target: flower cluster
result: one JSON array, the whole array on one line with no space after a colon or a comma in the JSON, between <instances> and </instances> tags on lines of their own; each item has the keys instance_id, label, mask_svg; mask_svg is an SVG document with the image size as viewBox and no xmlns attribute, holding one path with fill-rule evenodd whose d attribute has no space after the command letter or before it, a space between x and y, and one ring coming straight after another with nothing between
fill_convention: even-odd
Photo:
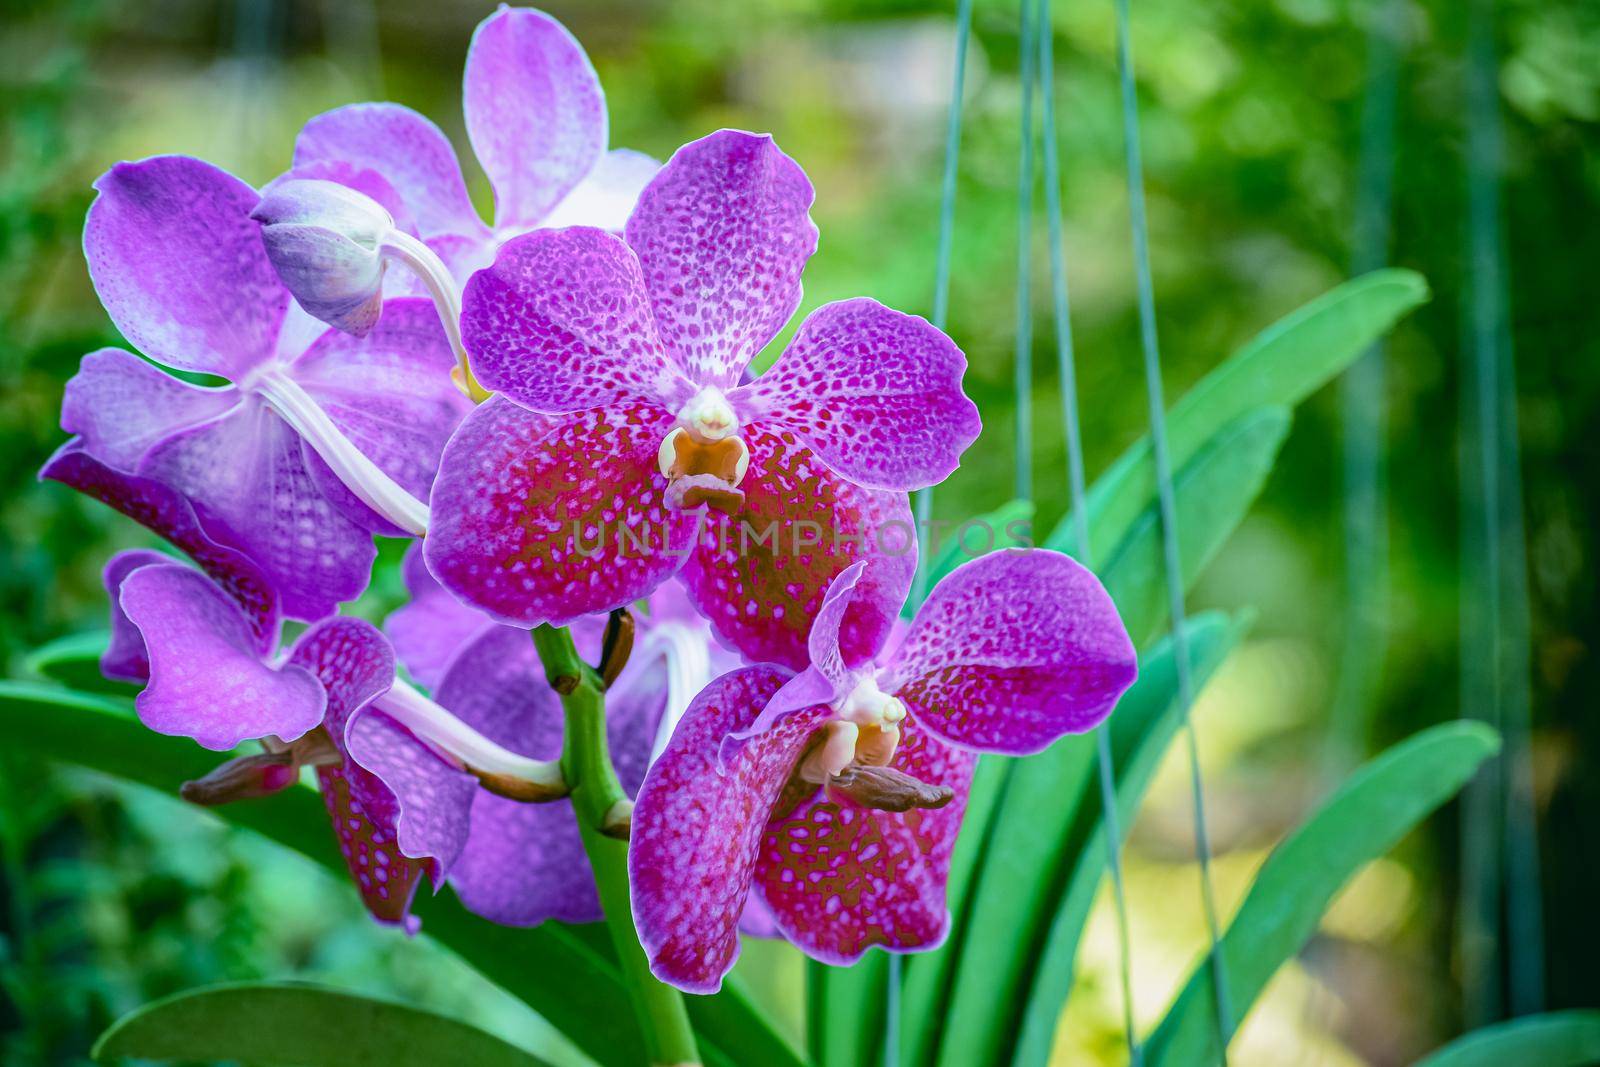
<instances>
[{"instance_id":1,"label":"flower cluster","mask_svg":"<svg viewBox=\"0 0 1600 1067\"><path fill-rule=\"evenodd\" d=\"M113 505L189 558L141 548L118 554L104 572L114 618L104 673L142 686L135 707L144 725L230 756L182 794L200 805L280 793L314 770L352 877L375 918L415 929L409 905L424 875L494 923L589 922L602 916L586 843L592 833L627 838L633 922L656 975L686 990L715 990L737 952L739 932L784 937L819 960L848 961L875 944L901 952L937 945L947 925L944 878L978 752L1028 753L1101 722L1135 676L1134 652L1105 590L1072 559L1043 550L1005 551L958 567L900 624L918 562L907 493L949 477L981 429L959 348L931 324L863 297L825 305L805 316L764 374L749 368L794 318L817 237L811 181L769 136L724 129L682 147L665 163L609 146L605 97L583 49L555 20L534 10L503 8L480 26L468 51L463 104L470 143L495 192L492 225L473 209L454 149L429 120L396 104L352 104L308 121L285 174L258 190L202 160L171 156L115 165L99 182L84 234L91 279L131 347L90 353L66 388L61 424L71 437L41 473ZM378 627L340 610L368 589L378 538L415 538L402 564L409 600ZM558 674L537 638L556 626L583 663ZM604 695L604 719L587 732L577 691ZM310 624L285 646L283 619ZM602 752L601 782L579 746Z\"/></svg>"}]
</instances>

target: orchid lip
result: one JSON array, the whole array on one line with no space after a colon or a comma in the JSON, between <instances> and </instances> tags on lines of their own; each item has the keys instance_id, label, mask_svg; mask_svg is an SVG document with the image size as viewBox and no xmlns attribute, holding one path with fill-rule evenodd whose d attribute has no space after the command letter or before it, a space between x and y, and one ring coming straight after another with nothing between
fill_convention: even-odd
<instances>
[{"instance_id":1,"label":"orchid lip","mask_svg":"<svg viewBox=\"0 0 1600 1067\"><path fill-rule=\"evenodd\" d=\"M835 717L823 726L822 739L802 761L797 773L803 780L817 784L830 784L852 767L886 767L893 758L900 740L900 723L906 716L904 705L898 698L883 692L873 674L861 673L852 689L831 702Z\"/></svg>"}]
</instances>

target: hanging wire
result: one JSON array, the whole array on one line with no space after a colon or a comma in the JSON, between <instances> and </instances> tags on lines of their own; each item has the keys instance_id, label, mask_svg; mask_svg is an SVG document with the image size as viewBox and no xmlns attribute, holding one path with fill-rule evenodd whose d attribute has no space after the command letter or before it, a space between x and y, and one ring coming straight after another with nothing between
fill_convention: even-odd
<instances>
[{"instance_id":1,"label":"hanging wire","mask_svg":"<svg viewBox=\"0 0 1600 1067\"><path fill-rule=\"evenodd\" d=\"M1200 872L1202 902L1208 934L1216 1016L1222 1060L1226 1064L1233 1017L1223 956L1220 950L1220 932L1211 867L1211 855L1198 744L1191 715L1194 694L1191 663L1185 626L1184 592L1178 536L1176 500L1165 430L1165 413L1150 261L1131 41L1129 0L1115 0L1118 60L1126 158L1130 221L1137 285L1141 341L1162 532L1165 572L1171 619L1172 637L1189 763L1196 849Z\"/></svg>"},{"instance_id":2,"label":"hanging wire","mask_svg":"<svg viewBox=\"0 0 1600 1067\"><path fill-rule=\"evenodd\" d=\"M1036 0L1044 13L1039 40L1042 155L1049 234L1053 305L1063 420L1065 430L1069 490L1077 559L1086 567L1093 568L1077 390L1068 280L1066 271L1054 94L1053 30L1045 0ZM1114 765L1108 725L1096 728L1099 780L1105 830L1108 869L1112 886L1118 940L1124 1033L1131 1066L1142 1064L1142 1051L1135 1032L1131 943L1121 857L1122 835L1117 807Z\"/></svg>"},{"instance_id":3,"label":"hanging wire","mask_svg":"<svg viewBox=\"0 0 1600 1067\"><path fill-rule=\"evenodd\" d=\"M1344 495L1345 629L1338 681L1331 710L1332 722L1328 780L1339 778L1360 760L1387 650L1388 531L1386 511L1387 485L1384 447L1387 423L1387 355L1384 341L1378 340L1347 370L1340 383ZM1378 0L1371 6L1367 37L1367 82L1363 100L1351 264L1353 276L1377 269L1388 263L1392 221L1392 192L1396 150L1395 135L1401 47L1400 26L1405 0Z\"/></svg>"},{"instance_id":4,"label":"hanging wire","mask_svg":"<svg viewBox=\"0 0 1600 1067\"><path fill-rule=\"evenodd\" d=\"M954 229L954 217L965 86L966 61L969 48L973 0L958 0L950 102L947 120L934 291L931 322L935 329L946 330ZM931 530L933 486L918 491L915 502L918 531ZM927 593L931 553L923 552L918 567L913 602L919 604Z\"/></svg>"},{"instance_id":5,"label":"hanging wire","mask_svg":"<svg viewBox=\"0 0 1600 1067\"><path fill-rule=\"evenodd\" d=\"M1485 719L1503 733L1503 755L1486 767L1469 789L1464 810L1461 946L1466 1017L1477 1026L1501 1017L1508 1002L1513 1015L1536 1012L1543 1006L1543 916L1530 755L1529 624L1518 433L1504 233L1500 216L1500 171L1503 159L1492 4L1477 0L1469 7L1466 82L1469 305L1465 322L1470 357L1462 369L1462 716ZM1510 977L1509 998L1503 987L1499 936L1503 913L1508 936L1504 973Z\"/></svg>"},{"instance_id":6,"label":"hanging wire","mask_svg":"<svg viewBox=\"0 0 1600 1067\"><path fill-rule=\"evenodd\" d=\"M944 331L947 323L954 228L954 219L967 59L969 49L973 0L958 0L949 108L946 129L935 278L931 323L937 329ZM902 956L891 952L888 961L886 984L883 1067L899 1067L900 1055ZM933 487L929 486L916 493L915 513L919 534L931 531ZM932 552L924 551L919 558L912 603L919 604L927 596Z\"/></svg>"}]
</instances>

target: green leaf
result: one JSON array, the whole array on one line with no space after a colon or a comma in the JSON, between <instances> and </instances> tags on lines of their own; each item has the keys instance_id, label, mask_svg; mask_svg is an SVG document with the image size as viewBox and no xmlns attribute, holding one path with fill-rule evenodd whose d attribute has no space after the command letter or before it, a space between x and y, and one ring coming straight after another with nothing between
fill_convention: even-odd
<instances>
[{"instance_id":1,"label":"green leaf","mask_svg":"<svg viewBox=\"0 0 1600 1067\"><path fill-rule=\"evenodd\" d=\"M229 1060L248 1065L294 1065L298 1067L339 1067L367 1063L398 1067L433 1067L447 1063L470 1063L478 1067L548 1067L547 1062L494 1036L457 1020L398 1003L301 983L246 983L211 986L163 998L125 1015L104 1032L94 1046L92 1057L101 1063L128 1056L153 1060Z\"/></svg>"},{"instance_id":2,"label":"green leaf","mask_svg":"<svg viewBox=\"0 0 1600 1067\"><path fill-rule=\"evenodd\" d=\"M616 1025L618 1007L627 1000L614 964L608 935L601 924L571 926L551 921L534 928L502 928L468 912L451 893L419 894L414 910L422 920L424 935L451 949L478 972L562 1029L584 1052L602 1064L626 1065L643 1061L643 1043L634 1025ZM134 719L130 702L29 683L0 681L0 733L12 745L175 795L178 785L212 770L222 758L183 739L154 734ZM297 788L269 797L204 810L206 814L256 832L319 863L342 880L348 878L320 798L310 789ZM735 983L728 981L717 996L688 998L691 1019L707 1043L703 1051L709 1063L732 1063L732 1055L760 1057L761 1062L795 1067L803 1061Z\"/></svg>"},{"instance_id":3,"label":"green leaf","mask_svg":"<svg viewBox=\"0 0 1600 1067\"><path fill-rule=\"evenodd\" d=\"M938 1031L931 1021L938 1018L936 1012L948 999L953 964L956 958L955 931L964 929L968 920L972 881L987 856L991 839L990 829L1016 760L990 753L980 757L969 794L961 832L953 850L946 893L951 916L951 935L942 948L907 959L902 996L902 1046L908 1050L907 1063L929 1062Z\"/></svg>"},{"instance_id":4,"label":"green leaf","mask_svg":"<svg viewBox=\"0 0 1600 1067\"><path fill-rule=\"evenodd\" d=\"M1401 269L1383 269L1349 280L1277 322L1210 372L1169 410L1166 424L1172 469L1180 470L1222 427L1250 410L1266 405L1292 408L1348 366L1402 316L1428 299L1427 283L1419 274ZM1090 488L1087 503L1096 558L1103 558L1103 545L1120 543L1139 516L1155 498L1153 459L1148 436L1131 446ZM1070 516L1052 536L1052 547L1064 547L1070 540Z\"/></svg>"},{"instance_id":5,"label":"green leaf","mask_svg":"<svg viewBox=\"0 0 1600 1067\"><path fill-rule=\"evenodd\" d=\"M811 1059L822 1067L864 1067L877 1061L883 1042L886 1004L883 994L887 983L888 957L883 951L874 948L850 967L837 967L807 960L807 1012Z\"/></svg>"},{"instance_id":6,"label":"green leaf","mask_svg":"<svg viewBox=\"0 0 1600 1067\"><path fill-rule=\"evenodd\" d=\"M1043 948L1028 978L1025 1006L1010 1032L1016 1035L1014 1065L1048 1062L1059 1017L1072 985L1080 939L1099 886L1108 868L1103 812L1097 787L1090 796L1088 812L1093 832L1077 851L1077 858L1047 931L1043 931ZM1137 687L1121 705L1113 718L1112 740L1119 825L1125 834L1163 757L1183 722L1183 709L1179 703L1176 661L1169 638L1146 658ZM1254 618L1250 612L1228 618L1208 613L1190 620L1190 649L1196 683L1203 686L1244 638ZM1118 719L1132 710L1131 718Z\"/></svg>"},{"instance_id":7,"label":"green leaf","mask_svg":"<svg viewBox=\"0 0 1600 1067\"><path fill-rule=\"evenodd\" d=\"M1222 940L1231 1000L1239 1024L1276 971L1306 943L1333 897L1363 866L1390 850L1419 822L1456 793L1500 744L1493 731L1479 723L1453 722L1430 728L1385 752L1356 771L1307 823L1281 843L1264 863ZM1216 1028L1213 987L1209 968L1203 964L1192 975L1145 1047L1147 1067L1196 1067L1221 1062L1223 1053Z\"/></svg>"},{"instance_id":8,"label":"green leaf","mask_svg":"<svg viewBox=\"0 0 1600 1067\"><path fill-rule=\"evenodd\" d=\"M106 648L110 633L102 630L70 635L53 641L35 650L26 657L23 664L27 672L81 691L132 695L138 688L127 683L106 679L101 673L99 660Z\"/></svg>"},{"instance_id":9,"label":"green leaf","mask_svg":"<svg viewBox=\"0 0 1600 1067\"><path fill-rule=\"evenodd\" d=\"M1290 426L1288 410L1268 407L1252 411L1226 425L1175 474L1174 485L1178 515L1179 553L1185 590L1192 585L1241 522L1260 493ZM1160 513L1153 500L1132 525L1121 543L1104 556L1100 575L1136 645L1142 645L1165 626L1169 617Z\"/></svg>"},{"instance_id":10,"label":"green leaf","mask_svg":"<svg viewBox=\"0 0 1600 1067\"><path fill-rule=\"evenodd\" d=\"M1414 1067L1516 1067L1521 1064L1542 1067L1582 1067L1600 1062L1600 1011L1574 1010L1525 1017L1486 1027L1462 1036L1419 1061Z\"/></svg>"},{"instance_id":11,"label":"green leaf","mask_svg":"<svg viewBox=\"0 0 1600 1067\"><path fill-rule=\"evenodd\" d=\"M1095 844L1101 819L1095 736L1087 734L1063 738L1041 754L1015 761L991 830L987 860L977 875L967 921L952 937L955 950L943 965L951 969L949 1001L919 1018L945 1020L942 1034L921 1034L912 1063L930 1058L936 1040L939 1064L974 1065L1005 1062L1028 1003L1040 957L1052 939L1074 943L1106 861L1103 844ZM1118 810L1133 811L1181 719L1171 641L1160 644L1143 659L1139 678L1108 721L1113 760L1120 773ZM1196 681L1202 684L1230 652L1241 630L1219 615L1192 618L1186 626ZM1075 913L1061 919L1064 902ZM1055 999L1055 1017L1065 993Z\"/></svg>"}]
</instances>

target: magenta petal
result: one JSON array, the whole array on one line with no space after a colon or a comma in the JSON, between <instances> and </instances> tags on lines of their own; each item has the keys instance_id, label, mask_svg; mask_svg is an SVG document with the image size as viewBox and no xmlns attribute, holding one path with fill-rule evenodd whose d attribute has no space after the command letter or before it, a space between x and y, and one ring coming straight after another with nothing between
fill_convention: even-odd
<instances>
[{"instance_id":1,"label":"magenta petal","mask_svg":"<svg viewBox=\"0 0 1600 1067\"><path fill-rule=\"evenodd\" d=\"M957 469L961 455L982 429L977 408L960 389L967 359L949 338L922 318L894 311L871 299L859 298L826 305L809 315L776 363L754 383L738 389L729 397L742 418L794 433L834 469L859 485L908 491L941 482Z\"/></svg>"},{"instance_id":2,"label":"magenta petal","mask_svg":"<svg viewBox=\"0 0 1600 1067\"><path fill-rule=\"evenodd\" d=\"M191 737L204 747L224 752L245 740L275 736L288 742L316 727L323 719L325 700L321 684L305 670L292 664L276 669L264 662L247 618L236 603L206 577L176 562L142 567L125 578L118 598L122 609L142 636L149 656L149 683L135 701L139 717L146 726L160 733Z\"/></svg>"},{"instance_id":3,"label":"magenta petal","mask_svg":"<svg viewBox=\"0 0 1600 1067\"><path fill-rule=\"evenodd\" d=\"M627 241L639 255L662 337L671 353L695 382L731 389L752 357L783 327L801 302L800 274L817 244L817 231L808 214L815 194L801 167L780 151L769 136L724 129L680 148L643 192L626 228Z\"/></svg>"},{"instance_id":4,"label":"magenta petal","mask_svg":"<svg viewBox=\"0 0 1600 1067\"><path fill-rule=\"evenodd\" d=\"M422 542L417 541L408 548L402 563L401 574L412 600L386 617L383 627L400 661L418 683L430 689L436 688L452 658L469 641L495 624L487 615L464 604L438 584L426 567Z\"/></svg>"},{"instance_id":5,"label":"magenta petal","mask_svg":"<svg viewBox=\"0 0 1600 1067\"><path fill-rule=\"evenodd\" d=\"M785 936L814 959L847 966L876 944L893 951L918 951L936 948L948 933L949 917L945 894L950 859L965 807L976 756L942 742L907 719L892 766L924 782L952 787L956 797L942 809L896 813L870 809L821 789L781 819L771 821L762 839L754 884Z\"/></svg>"},{"instance_id":6,"label":"magenta petal","mask_svg":"<svg viewBox=\"0 0 1600 1067\"><path fill-rule=\"evenodd\" d=\"M572 412L641 396L675 411L695 390L666 359L652 316L636 256L619 237L594 228L534 231L503 245L492 267L472 275L463 296L462 331L475 376L485 385L534 410L550 413Z\"/></svg>"},{"instance_id":7,"label":"magenta petal","mask_svg":"<svg viewBox=\"0 0 1600 1067\"><path fill-rule=\"evenodd\" d=\"M807 638L832 580L858 559L866 562L838 629L838 648L845 665L853 667L874 658L908 593L916 567L915 529L906 495L863 488L838 477L790 435L777 435L750 426L744 435L751 452L750 470L740 487L745 491L745 506L735 517L712 516L681 576L690 596L719 636L753 662L775 662L799 671L810 663Z\"/></svg>"},{"instance_id":8,"label":"magenta petal","mask_svg":"<svg viewBox=\"0 0 1600 1067\"><path fill-rule=\"evenodd\" d=\"M472 800L470 837L451 873L451 883L467 909L498 923L527 927L551 918L569 922L596 921L600 916L598 898L569 801L530 804L504 799L479 789ZM526 631L501 626L490 629L461 650L435 695L439 702L476 730L514 752L539 759L558 759L562 743L562 711ZM617 708L607 709L614 735Z\"/></svg>"},{"instance_id":9,"label":"magenta petal","mask_svg":"<svg viewBox=\"0 0 1600 1067\"><path fill-rule=\"evenodd\" d=\"M189 157L161 156L134 163L119 163L94 183L99 195L88 214L83 241L91 278L104 306L125 337L144 354L167 366L216 374L235 381L269 357L290 298L267 258L256 223L249 217L259 198L252 187L210 164Z\"/></svg>"},{"instance_id":10,"label":"magenta petal","mask_svg":"<svg viewBox=\"0 0 1600 1067\"><path fill-rule=\"evenodd\" d=\"M634 810L629 857L629 873L634 921L656 977L689 992L714 993L739 953L737 929L748 893L764 828L814 730L830 713L820 707L797 712L743 745L724 767L718 760L723 738L748 726L786 678L784 673L766 666L735 671L714 681L694 700L664 751L648 771Z\"/></svg>"},{"instance_id":11,"label":"magenta petal","mask_svg":"<svg viewBox=\"0 0 1600 1067\"><path fill-rule=\"evenodd\" d=\"M406 857L436 861L440 878L447 876L465 846L470 824L470 807L479 787L476 778L444 761L409 731L381 711L370 706L352 716L345 732L344 747L358 766L378 777L394 796L397 812L394 829L399 850Z\"/></svg>"},{"instance_id":12,"label":"magenta petal","mask_svg":"<svg viewBox=\"0 0 1600 1067\"><path fill-rule=\"evenodd\" d=\"M188 500L165 483L124 473L94 458L76 438L62 447L41 470L39 477L58 481L98 499L153 531L189 555L245 611L259 647L264 655L276 647L279 628L278 598L271 581L253 561L235 549L220 544L207 535Z\"/></svg>"},{"instance_id":13,"label":"magenta petal","mask_svg":"<svg viewBox=\"0 0 1600 1067\"><path fill-rule=\"evenodd\" d=\"M328 330L291 366L290 375L312 396L344 435L398 484L420 500L427 499L444 444L471 405L449 378L455 360L431 300L407 299L387 300L377 327L360 339L338 330ZM321 459L312 452L307 462L323 495L339 506L349 520L377 533L393 533L393 527L355 496Z\"/></svg>"},{"instance_id":14,"label":"magenta petal","mask_svg":"<svg viewBox=\"0 0 1600 1067\"><path fill-rule=\"evenodd\" d=\"M471 412L447 444L431 499L431 528L424 547L429 568L445 587L501 621L528 626L547 621L561 625L580 616L608 611L643 597L680 566L693 541L694 518L667 512L660 501L665 482L655 466L659 443L673 421L664 410L640 402L555 417L534 414L503 397L494 397Z\"/></svg>"},{"instance_id":15,"label":"magenta petal","mask_svg":"<svg viewBox=\"0 0 1600 1067\"><path fill-rule=\"evenodd\" d=\"M839 647L839 635L854 598L854 591L866 567L865 561L857 561L840 573L829 586L812 624L807 642L810 665L788 680L765 706L756 720L748 728L732 734L732 740L740 742L769 728L772 723L794 711L817 704L830 704L849 693L857 681L855 674L845 663ZM723 758L729 758L732 745L724 747Z\"/></svg>"},{"instance_id":16,"label":"magenta petal","mask_svg":"<svg viewBox=\"0 0 1600 1067\"><path fill-rule=\"evenodd\" d=\"M593 68L579 43L559 22L540 11L503 7L476 28L466 62L463 103L469 139L495 191L497 230L527 229L540 223L547 213L588 174L605 149L608 136L605 98Z\"/></svg>"},{"instance_id":17,"label":"magenta petal","mask_svg":"<svg viewBox=\"0 0 1600 1067\"><path fill-rule=\"evenodd\" d=\"M88 450L108 464L128 470L134 469L147 450L170 434L221 415L240 402L240 393L234 388L204 388L188 384L124 349L106 348L84 355L78 372L66 384L62 405L61 426L66 432L81 435Z\"/></svg>"},{"instance_id":18,"label":"magenta petal","mask_svg":"<svg viewBox=\"0 0 1600 1067\"><path fill-rule=\"evenodd\" d=\"M577 225L597 227L616 234L622 233L642 191L661 169L661 162L643 153L627 149L615 149L603 154L590 172L539 224L546 229Z\"/></svg>"},{"instance_id":19,"label":"magenta petal","mask_svg":"<svg viewBox=\"0 0 1600 1067\"><path fill-rule=\"evenodd\" d=\"M253 397L230 414L176 434L149 451L138 473L164 481L190 498L209 535L241 550L258 564L280 592L285 612L295 618L315 619L332 613L338 602L356 598L366 587L375 550L369 532L352 522L323 495L306 463L298 434Z\"/></svg>"},{"instance_id":20,"label":"magenta petal","mask_svg":"<svg viewBox=\"0 0 1600 1067\"><path fill-rule=\"evenodd\" d=\"M395 830L399 812L394 795L381 780L351 760L345 747L346 725L394 683L394 654L372 625L355 618L333 618L314 625L296 642L290 657L291 664L314 673L327 694L326 728L331 739L347 757L342 767L318 767L318 779L339 846L367 909L380 922L399 925L411 933L418 927L408 910L421 875L434 864L405 857L398 847Z\"/></svg>"},{"instance_id":21,"label":"magenta petal","mask_svg":"<svg viewBox=\"0 0 1600 1067\"><path fill-rule=\"evenodd\" d=\"M103 583L110 600L110 634L106 649L100 659L101 674L110 679L139 683L149 679L149 660L142 634L122 609L119 600L121 586L127 576L143 566L172 563L172 558L159 552L145 549L129 549L118 553L109 560L103 570Z\"/></svg>"},{"instance_id":22,"label":"magenta petal","mask_svg":"<svg viewBox=\"0 0 1600 1067\"><path fill-rule=\"evenodd\" d=\"M897 694L920 723L954 744L986 751L1026 754L1039 751L1064 734L1087 731L1103 720L1138 674L1134 647L1108 594L1091 572L1063 554L1041 549L1009 549L965 563L939 583L924 602L889 668Z\"/></svg>"},{"instance_id":23,"label":"magenta petal","mask_svg":"<svg viewBox=\"0 0 1600 1067\"><path fill-rule=\"evenodd\" d=\"M314 117L304 127L295 143L294 164L296 168L328 163L342 163L379 174L401 197L422 238L443 234L475 235L487 239L487 230L472 205L454 149L436 124L409 108L389 103L367 103L345 106Z\"/></svg>"},{"instance_id":24,"label":"magenta petal","mask_svg":"<svg viewBox=\"0 0 1600 1067\"><path fill-rule=\"evenodd\" d=\"M836 690L847 685L853 680L840 648L840 636L858 585L867 566L865 560L859 560L842 571L830 584L814 620L808 638L808 652L812 665Z\"/></svg>"}]
</instances>

